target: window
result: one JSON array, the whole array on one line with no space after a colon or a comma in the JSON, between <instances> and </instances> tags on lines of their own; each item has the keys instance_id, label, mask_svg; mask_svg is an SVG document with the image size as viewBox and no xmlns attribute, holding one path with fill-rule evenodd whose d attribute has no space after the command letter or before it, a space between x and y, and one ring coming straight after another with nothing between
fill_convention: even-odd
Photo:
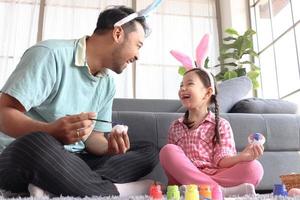
<instances>
[{"instance_id":1,"label":"window","mask_svg":"<svg viewBox=\"0 0 300 200\"><path fill-rule=\"evenodd\" d=\"M277 73L276 69L275 60L274 50L273 48L269 48L260 54L260 66L264 66L266 67L261 67L261 78L262 82L261 87L263 91L263 94L269 98L278 98L278 89L277 91L278 86L277 77ZM269 88L276 88L271 90Z\"/></svg>"},{"instance_id":2,"label":"window","mask_svg":"<svg viewBox=\"0 0 300 200\"><path fill-rule=\"evenodd\" d=\"M266 98L284 98L289 96L300 90L300 79L299 52L300 48L299 39L300 35L298 26L300 18L298 12L300 5L299 1L295 0L250 0L250 4L252 25L257 32L257 43L255 46L259 54L259 65L261 68L261 72L262 86L259 95Z\"/></svg>"},{"instance_id":3,"label":"window","mask_svg":"<svg viewBox=\"0 0 300 200\"><path fill-rule=\"evenodd\" d=\"M298 61L299 63L300 55L300 23L298 23L295 29L296 35L297 44L296 45L298 49L297 48L298 52Z\"/></svg>"},{"instance_id":4,"label":"window","mask_svg":"<svg viewBox=\"0 0 300 200\"><path fill-rule=\"evenodd\" d=\"M298 0L291 0L293 14L294 20L294 22L298 22L300 19L300 15L299 10L296 10L300 8L300 1Z\"/></svg>"},{"instance_id":5,"label":"window","mask_svg":"<svg viewBox=\"0 0 300 200\"><path fill-rule=\"evenodd\" d=\"M277 68L277 72L279 85L279 97L285 96L294 91L298 89L300 85L299 72L298 64L297 59L296 47L294 34L294 30L291 30L285 34L274 44L275 52L275 56Z\"/></svg>"}]
</instances>

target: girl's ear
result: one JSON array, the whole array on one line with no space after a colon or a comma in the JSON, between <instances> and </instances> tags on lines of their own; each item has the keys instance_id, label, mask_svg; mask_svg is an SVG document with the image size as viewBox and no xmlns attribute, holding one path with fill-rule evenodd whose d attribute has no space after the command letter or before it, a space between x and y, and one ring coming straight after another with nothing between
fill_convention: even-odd
<instances>
[{"instance_id":1,"label":"girl's ear","mask_svg":"<svg viewBox=\"0 0 300 200\"><path fill-rule=\"evenodd\" d=\"M209 35L207 34L205 34L202 38L196 49L196 59L197 65L199 68L203 68L204 62L207 56L209 45Z\"/></svg>"},{"instance_id":2,"label":"girl's ear","mask_svg":"<svg viewBox=\"0 0 300 200\"><path fill-rule=\"evenodd\" d=\"M212 87L208 87L210 88L207 88L207 92L206 94L210 99L211 95L212 97L213 91Z\"/></svg>"},{"instance_id":3,"label":"girl's ear","mask_svg":"<svg viewBox=\"0 0 300 200\"><path fill-rule=\"evenodd\" d=\"M203 97L203 99L210 99L213 93L213 91L211 87L209 87L205 89L207 90L206 91Z\"/></svg>"},{"instance_id":4,"label":"girl's ear","mask_svg":"<svg viewBox=\"0 0 300 200\"><path fill-rule=\"evenodd\" d=\"M184 54L178 51L172 50L170 52L172 56L176 58L179 62L181 62L186 70L189 70L193 68L193 63L191 59L191 58Z\"/></svg>"}]
</instances>

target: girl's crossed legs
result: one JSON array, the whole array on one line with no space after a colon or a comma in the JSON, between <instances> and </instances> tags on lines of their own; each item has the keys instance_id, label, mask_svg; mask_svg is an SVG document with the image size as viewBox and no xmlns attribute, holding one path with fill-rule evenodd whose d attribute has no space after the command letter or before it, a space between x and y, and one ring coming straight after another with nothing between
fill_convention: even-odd
<instances>
[{"instance_id":1,"label":"girl's crossed legs","mask_svg":"<svg viewBox=\"0 0 300 200\"><path fill-rule=\"evenodd\" d=\"M169 180L169 184L177 184L181 185L196 184L208 184L212 186L212 193L215 199L222 199L222 194L221 189L225 190L219 186L226 187L231 187L246 183L252 184L256 186L260 181L262 177L263 173L263 169L261 165L258 161L244 162L236 165L230 168L220 170L215 174L210 176L204 173L197 168L190 160L179 146L171 144L167 144L161 149L160 154L160 161L167 175Z\"/></svg>"}]
</instances>

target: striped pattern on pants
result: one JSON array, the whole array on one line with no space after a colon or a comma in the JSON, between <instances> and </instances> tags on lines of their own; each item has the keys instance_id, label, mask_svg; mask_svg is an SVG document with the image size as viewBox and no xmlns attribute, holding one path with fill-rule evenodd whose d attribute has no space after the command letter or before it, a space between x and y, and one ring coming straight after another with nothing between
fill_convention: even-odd
<instances>
[{"instance_id":1,"label":"striped pattern on pants","mask_svg":"<svg viewBox=\"0 0 300 200\"><path fill-rule=\"evenodd\" d=\"M55 195L70 196L98 196L119 195L118 191L113 183L123 183L135 181L149 173L158 162L158 148L150 142L142 141L131 144L131 149L125 154L109 156L95 156L87 153L77 154L66 151L61 143L47 133L34 133L18 138L7 147L0 156L0 188L13 192L23 193L27 192L28 184L31 183Z\"/></svg>"}]
</instances>

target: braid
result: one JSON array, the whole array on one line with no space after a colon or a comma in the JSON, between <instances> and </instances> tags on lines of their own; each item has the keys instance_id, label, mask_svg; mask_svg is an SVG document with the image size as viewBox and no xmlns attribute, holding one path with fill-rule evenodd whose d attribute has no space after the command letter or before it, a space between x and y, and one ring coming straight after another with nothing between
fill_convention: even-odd
<instances>
[{"instance_id":1,"label":"braid","mask_svg":"<svg viewBox=\"0 0 300 200\"><path fill-rule=\"evenodd\" d=\"M193 121L189 121L188 116L189 118L189 111L187 110L184 115L184 119L183 122L189 129L193 127L194 126L194 122Z\"/></svg>"},{"instance_id":2,"label":"braid","mask_svg":"<svg viewBox=\"0 0 300 200\"><path fill-rule=\"evenodd\" d=\"M215 112L215 133L213 137L213 145L215 146L216 144L220 144L219 126L219 105L217 101L216 95L212 95L212 100L215 105L214 114Z\"/></svg>"}]
</instances>

